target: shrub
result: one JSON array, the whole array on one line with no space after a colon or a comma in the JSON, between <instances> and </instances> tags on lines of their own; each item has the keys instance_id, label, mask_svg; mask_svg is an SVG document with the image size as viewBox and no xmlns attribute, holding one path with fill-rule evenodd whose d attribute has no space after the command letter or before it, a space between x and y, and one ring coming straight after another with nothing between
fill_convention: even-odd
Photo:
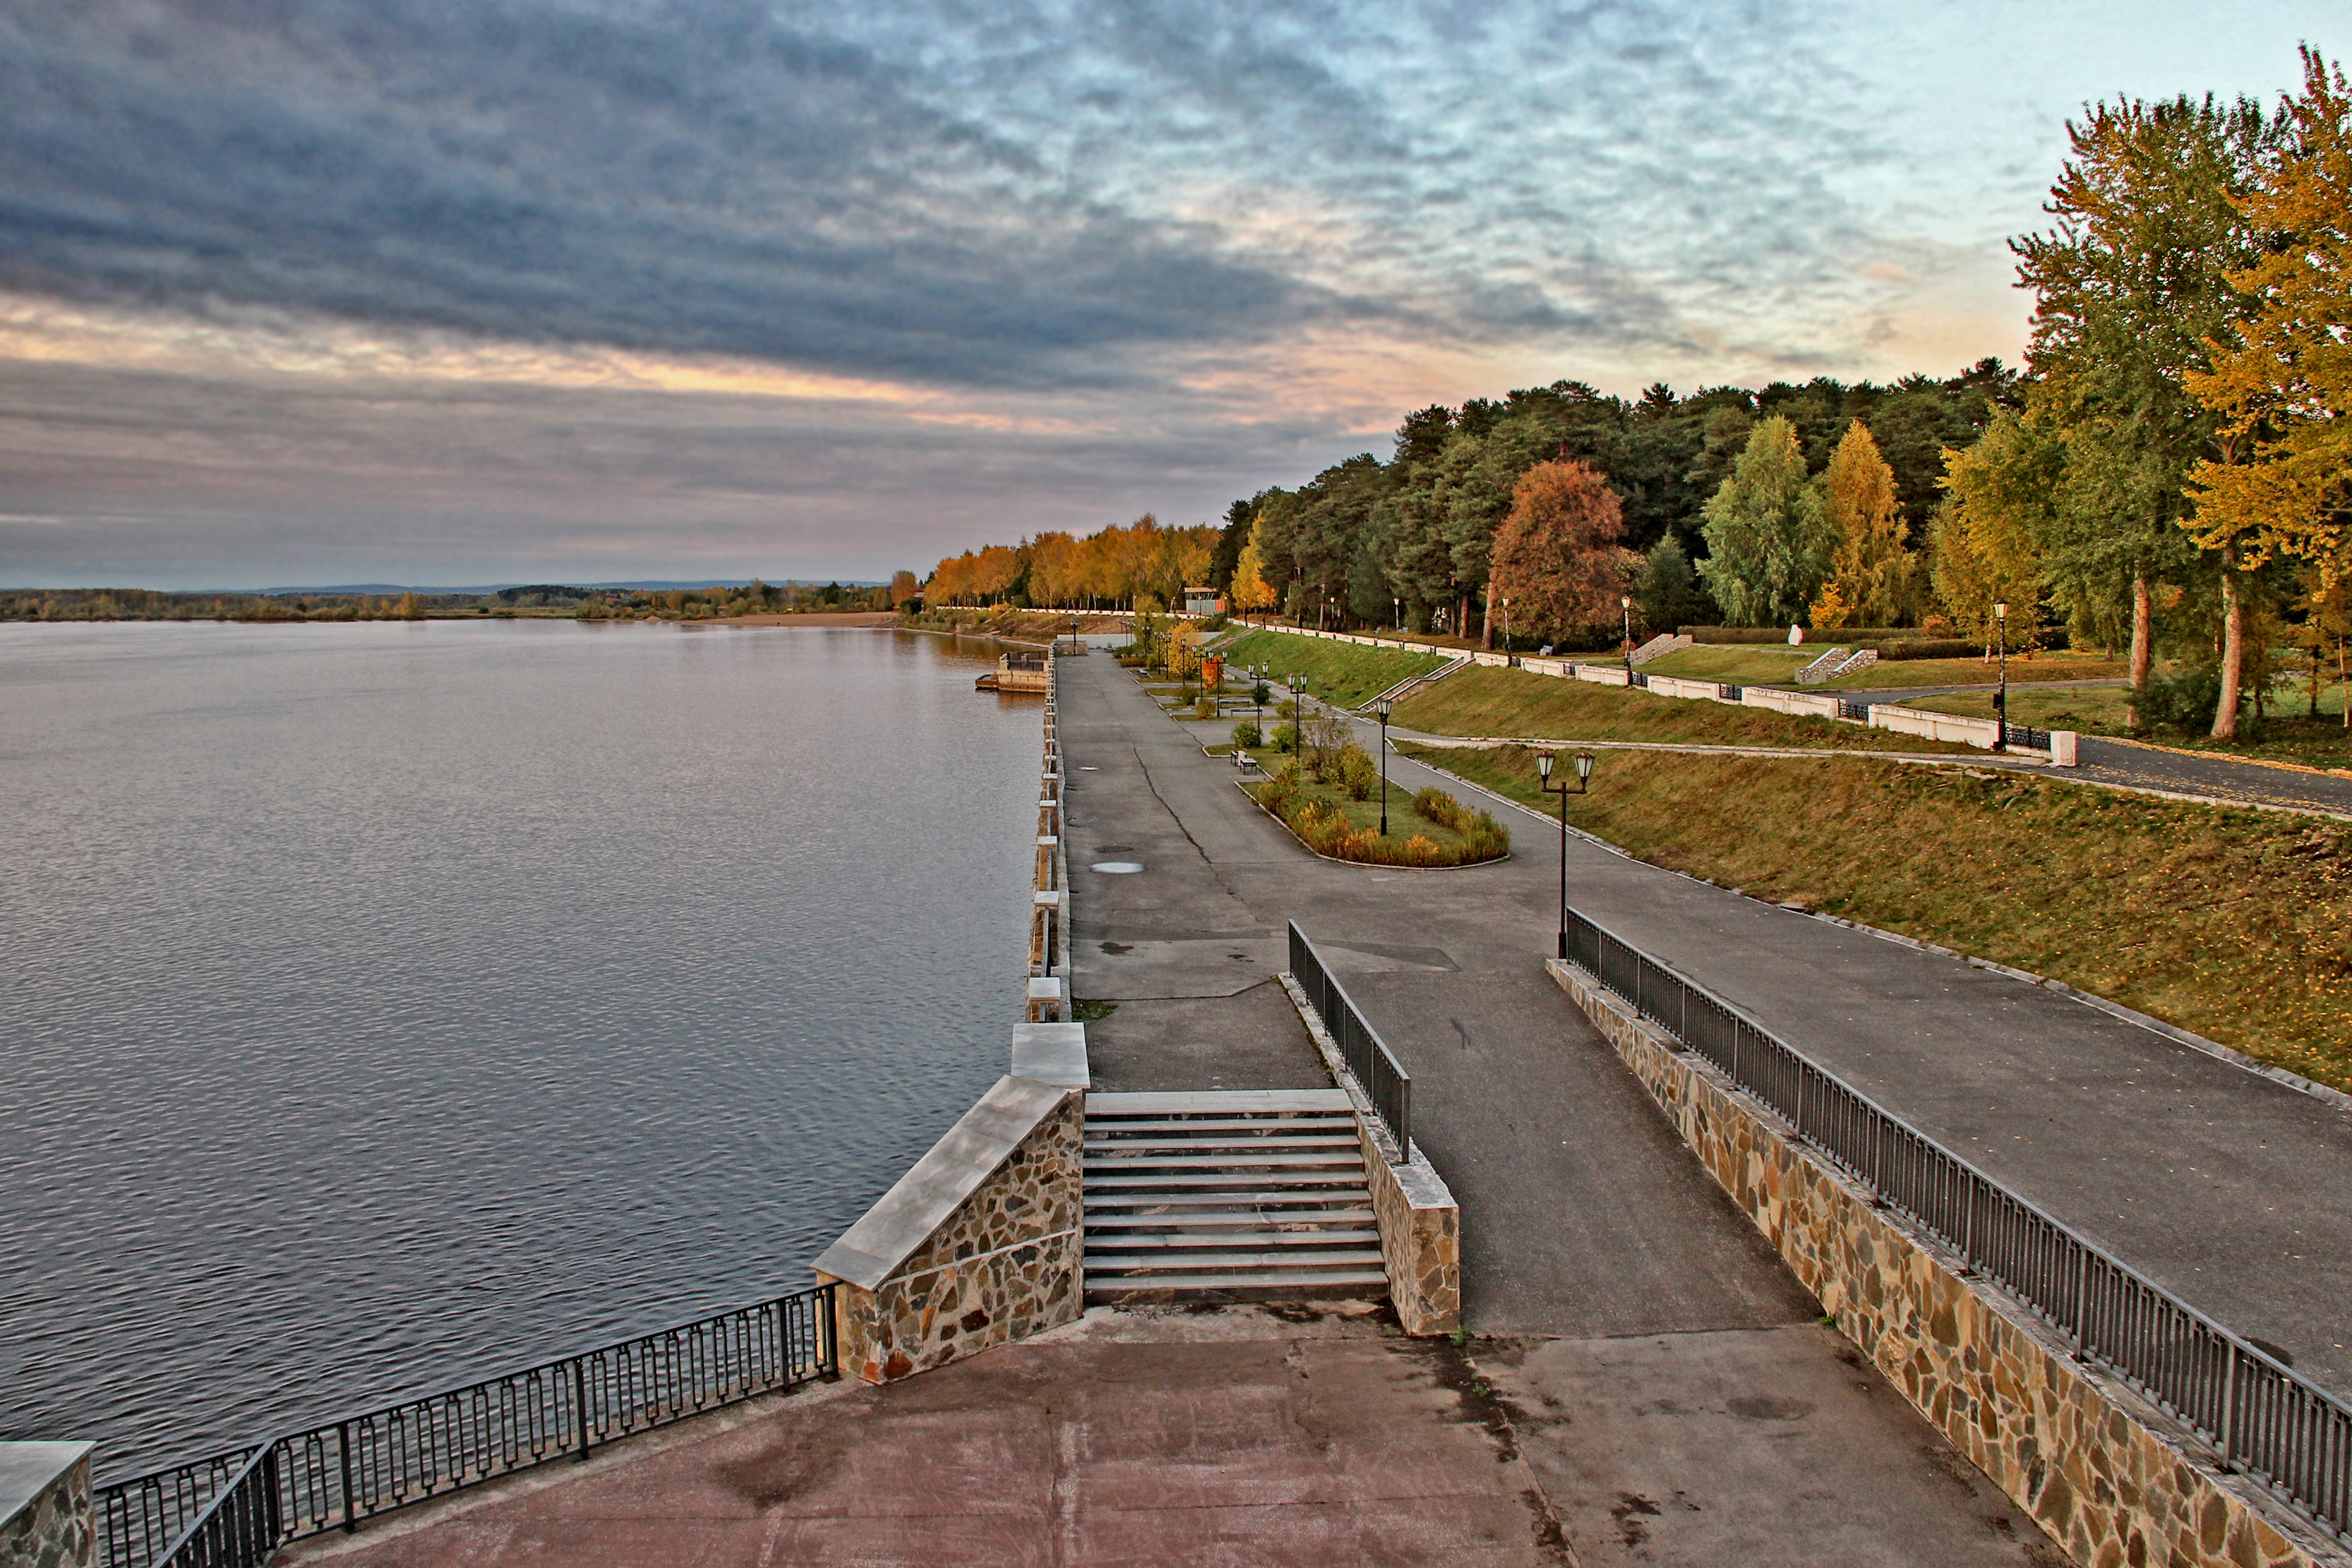
<instances>
[{"instance_id":1,"label":"shrub","mask_svg":"<svg viewBox=\"0 0 2352 1568\"><path fill-rule=\"evenodd\" d=\"M1442 827L1459 831L1464 830L1468 813L1458 800L1448 793L1433 786L1421 790L1413 797L1412 807L1418 815Z\"/></svg>"},{"instance_id":2,"label":"shrub","mask_svg":"<svg viewBox=\"0 0 2352 1568\"><path fill-rule=\"evenodd\" d=\"M1287 720L1297 720L1299 716L1299 706L1296 699L1286 697L1276 708L1277 717Z\"/></svg>"},{"instance_id":3,"label":"shrub","mask_svg":"<svg viewBox=\"0 0 2352 1568\"><path fill-rule=\"evenodd\" d=\"M1435 866L1450 863L1453 860L1441 846L1424 834L1416 832L1406 839L1402 846L1402 856L1405 863L1416 866Z\"/></svg>"},{"instance_id":4,"label":"shrub","mask_svg":"<svg viewBox=\"0 0 2352 1568\"><path fill-rule=\"evenodd\" d=\"M1180 685L1176 697L1177 705L1181 706L1192 704L1197 695L1192 685L1187 683Z\"/></svg>"},{"instance_id":5,"label":"shrub","mask_svg":"<svg viewBox=\"0 0 2352 1568\"><path fill-rule=\"evenodd\" d=\"M2219 705L2221 680L2218 667L2190 666L2168 676L2150 675L2133 699L2142 727L2192 734L2210 730Z\"/></svg>"},{"instance_id":6,"label":"shrub","mask_svg":"<svg viewBox=\"0 0 2352 1568\"><path fill-rule=\"evenodd\" d=\"M1279 753L1297 753L1299 742L1299 730L1295 723L1282 723L1275 727L1273 733L1273 745Z\"/></svg>"},{"instance_id":7,"label":"shrub","mask_svg":"<svg viewBox=\"0 0 2352 1568\"><path fill-rule=\"evenodd\" d=\"M1368 800L1380 783L1379 769L1372 758L1360 747L1349 741L1337 754L1336 770L1339 785L1352 800Z\"/></svg>"},{"instance_id":8,"label":"shrub","mask_svg":"<svg viewBox=\"0 0 2352 1568\"><path fill-rule=\"evenodd\" d=\"M1214 696L1203 693L1195 702L1194 706L1195 716L1202 719L1212 719L1218 716L1218 703Z\"/></svg>"},{"instance_id":9,"label":"shrub","mask_svg":"<svg viewBox=\"0 0 2352 1568\"><path fill-rule=\"evenodd\" d=\"M1500 858L1509 852L1510 841L1507 831L1488 811L1479 810L1463 829L1462 861L1472 862Z\"/></svg>"},{"instance_id":10,"label":"shrub","mask_svg":"<svg viewBox=\"0 0 2352 1568\"><path fill-rule=\"evenodd\" d=\"M1265 743L1263 733L1257 725L1249 721L1244 721L1234 726L1232 732L1233 743L1237 748L1253 749L1262 747Z\"/></svg>"}]
</instances>

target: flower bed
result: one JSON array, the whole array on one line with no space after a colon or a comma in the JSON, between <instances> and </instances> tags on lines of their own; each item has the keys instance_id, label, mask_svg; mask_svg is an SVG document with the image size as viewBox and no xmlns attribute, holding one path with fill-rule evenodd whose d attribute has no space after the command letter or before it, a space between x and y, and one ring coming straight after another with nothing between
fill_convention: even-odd
<instances>
[{"instance_id":1,"label":"flower bed","mask_svg":"<svg viewBox=\"0 0 2352 1568\"><path fill-rule=\"evenodd\" d=\"M1310 850L1328 858L1362 863L1422 868L1440 868L1486 863L1508 857L1509 832L1489 812L1468 809L1444 792L1432 788L1413 796L1392 785L1389 791L1390 834L1381 834L1377 773L1366 786L1359 769L1334 763L1328 782L1317 779L1296 760L1281 760L1270 779L1243 787L1265 810L1282 822Z\"/></svg>"}]
</instances>

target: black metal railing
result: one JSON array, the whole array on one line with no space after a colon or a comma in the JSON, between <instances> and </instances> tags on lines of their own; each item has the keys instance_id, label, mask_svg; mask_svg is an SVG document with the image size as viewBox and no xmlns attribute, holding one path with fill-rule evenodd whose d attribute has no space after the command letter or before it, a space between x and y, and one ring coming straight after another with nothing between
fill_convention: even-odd
<instances>
[{"instance_id":1,"label":"black metal railing","mask_svg":"<svg viewBox=\"0 0 2352 1568\"><path fill-rule=\"evenodd\" d=\"M2051 747L2050 731L2044 728L2014 724L2003 723L2003 742L2008 747L2046 751Z\"/></svg>"},{"instance_id":2,"label":"black metal railing","mask_svg":"<svg viewBox=\"0 0 2352 1568\"><path fill-rule=\"evenodd\" d=\"M255 1449L183 1465L99 1489L95 1498L103 1560L108 1568L254 1568L282 1545L554 1459L584 1458L596 1446L838 1371L830 1283L362 1416L276 1437Z\"/></svg>"},{"instance_id":3,"label":"black metal railing","mask_svg":"<svg viewBox=\"0 0 2352 1568\"><path fill-rule=\"evenodd\" d=\"M1346 1064L1396 1140L1401 1156L1411 1159L1411 1079L1326 966L1315 947L1294 921L1288 924L1290 969L1339 1047Z\"/></svg>"},{"instance_id":4,"label":"black metal railing","mask_svg":"<svg viewBox=\"0 0 2352 1568\"><path fill-rule=\"evenodd\" d=\"M1864 702L1859 702L1840 698L1838 702L1838 716L1843 719L1864 724L1868 724L1871 704Z\"/></svg>"},{"instance_id":5,"label":"black metal railing","mask_svg":"<svg viewBox=\"0 0 2352 1568\"><path fill-rule=\"evenodd\" d=\"M2259 1479L2336 1538L2352 1542L2352 1406L2304 1380L1854 1090L1708 989L1637 949L1570 907L1565 911L1570 958L1790 1123L1803 1140L1961 1254L1968 1267L2003 1284L2070 1339L2083 1356L2106 1367L2211 1440L2229 1467Z\"/></svg>"}]
</instances>

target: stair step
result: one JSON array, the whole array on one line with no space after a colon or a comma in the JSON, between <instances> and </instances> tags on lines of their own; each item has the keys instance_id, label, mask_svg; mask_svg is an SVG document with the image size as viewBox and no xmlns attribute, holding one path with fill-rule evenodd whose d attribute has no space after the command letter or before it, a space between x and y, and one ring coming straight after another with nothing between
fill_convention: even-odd
<instances>
[{"instance_id":1,"label":"stair step","mask_svg":"<svg viewBox=\"0 0 2352 1568\"><path fill-rule=\"evenodd\" d=\"M1316 1132L1326 1128L1351 1132L1355 1120L1351 1113L1289 1113L1254 1117L1148 1118L1130 1119L1089 1115L1086 1123L1088 1136L1103 1132L1257 1132L1297 1129Z\"/></svg>"},{"instance_id":2,"label":"stair step","mask_svg":"<svg viewBox=\"0 0 2352 1568\"><path fill-rule=\"evenodd\" d=\"M1081 1145L1085 1150L1127 1153L1159 1149L1193 1153L1229 1151L1241 1154L1339 1149L1361 1152L1360 1141L1351 1130L1346 1134L1310 1135L1289 1134L1238 1138L1219 1135L1196 1138L1171 1137L1160 1134L1103 1138L1087 1137Z\"/></svg>"},{"instance_id":3,"label":"stair step","mask_svg":"<svg viewBox=\"0 0 2352 1568\"><path fill-rule=\"evenodd\" d=\"M1105 1234L1087 1228L1087 1260L1093 1260L1096 1245L1109 1253L1202 1253L1214 1246L1248 1250L1297 1248L1305 1256L1336 1246L1369 1246L1376 1256L1381 1249L1381 1232L1370 1229L1219 1229L1199 1238L1186 1233L1175 1238L1155 1232L1115 1232Z\"/></svg>"},{"instance_id":4,"label":"stair step","mask_svg":"<svg viewBox=\"0 0 2352 1568\"><path fill-rule=\"evenodd\" d=\"M1340 1168L1364 1169L1360 1151L1352 1146L1345 1150L1246 1154L1239 1152L1198 1154L1183 1152L1138 1152L1131 1154L1110 1155L1088 1154L1084 1158L1084 1172L1089 1180L1097 1171L1124 1170L1146 1165L1184 1169Z\"/></svg>"},{"instance_id":5,"label":"stair step","mask_svg":"<svg viewBox=\"0 0 2352 1568\"><path fill-rule=\"evenodd\" d=\"M1261 1229L1286 1225L1301 1227L1306 1234L1326 1233L1331 1226L1360 1227L1374 1225L1377 1217L1370 1208L1211 1211L1202 1213L1134 1215L1088 1215L1085 1228L1089 1235L1100 1229L1125 1232L1157 1230L1201 1231L1239 1228Z\"/></svg>"},{"instance_id":6,"label":"stair step","mask_svg":"<svg viewBox=\"0 0 2352 1568\"><path fill-rule=\"evenodd\" d=\"M1143 1272L1191 1276L1205 1272L1286 1270L1301 1271L1325 1269L1366 1270L1378 1269L1382 1258L1377 1249L1313 1253L1285 1248L1259 1251L1163 1255L1088 1252L1084 1262L1087 1274Z\"/></svg>"},{"instance_id":7,"label":"stair step","mask_svg":"<svg viewBox=\"0 0 2352 1568\"><path fill-rule=\"evenodd\" d=\"M1140 1188L1173 1192L1182 1190L1212 1190L1229 1186L1238 1173L1222 1169L1192 1174L1178 1172L1151 1175L1098 1175L1089 1169L1083 1183L1086 1200L1091 1204L1097 1192L1130 1192ZM1339 1188L1362 1193L1365 1184L1360 1165L1353 1169L1327 1167L1291 1171L1278 1177L1267 1176L1261 1180L1276 1180L1298 1188Z\"/></svg>"},{"instance_id":8,"label":"stair step","mask_svg":"<svg viewBox=\"0 0 2352 1568\"><path fill-rule=\"evenodd\" d=\"M1225 1301L1328 1299L1379 1299L1388 1292L1386 1274L1370 1270L1311 1273L1280 1270L1258 1273L1238 1272L1220 1276L1164 1278L1143 1274L1088 1277L1084 1285L1089 1304L1185 1301Z\"/></svg>"},{"instance_id":9,"label":"stair step","mask_svg":"<svg viewBox=\"0 0 2352 1568\"><path fill-rule=\"evenodd\" d=\"M1088 1118L1100 1114L1162 1116L1197 1114L1223 1115L1277 1113L1352 1112L1352 1103L1343 1090L1303 1091L1228 1091L1174 1092L1090 1092L1086 1100Z\"/></svg>"},{"instance_id":10,"label":"stair step","mask_svg":"<svg viewBox=\"0 0 2352 1568\"><path fill-rule=\"evenodd\" d=\"M1361 1187L1277 1191L1233 1191L1136 1192L1087 1189L1083 1199L1087 1212L1174 1207L1197 1211L1213 1206L1225 1212L1239 1209L1271 1209L1278 1213L1321 1217L1337 1213L1360 1211L1367 1197Z\"/></svg>"}]
</instances>

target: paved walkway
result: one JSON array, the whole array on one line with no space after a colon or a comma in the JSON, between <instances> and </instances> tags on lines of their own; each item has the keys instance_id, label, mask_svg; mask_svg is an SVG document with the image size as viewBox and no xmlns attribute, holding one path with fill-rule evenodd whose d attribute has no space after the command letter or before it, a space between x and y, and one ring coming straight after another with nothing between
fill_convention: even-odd
<instances>
[{"instance_id":1,"label":"paved walkway","mask_svg":"<svg viewBox=\"0 0 2352 1568\"><path fill-rule=\"evenodd\" d=\"M1230 764L1201 755L1198 727L1176 724L1109 660L1065 665L1059 730L1066 752L1076 995L1118 1005L1087 1032L1097 1086L1104 1090L1317 1086L1325 1080L1307 1036L1266 975L1287 967L1284 921L1299 920L1415 1074L1415 1136L1463 1205L1465 1309L1483 1375L1526 1415L1519 1440L1581 1561L1701 1563L2032 1562L2048 1544L2006 1506L1993 1507L1966 1465L1842 1339L1816 1326L1820 1309L1692 1157L1608 1047L1543 973L1554 922L1549 844L1501 867L1428 873L1338 865L1311 857L1239 791ZM1753 1526L1745 1543L1708 1532L1743 1517ZM1091 872L1095 863L1141 863L1139 875ZM1868 1448L1842 1447L1866 1427L1879 1434Z\"/></svg>"},{"instance_id":2,"label":"paved walkway","mask_svg":"<svg viewBox=\"0 0 2352 1568\"><path fill-rule=\"evenodd\" d=\"M2352 1113L2039 987L1758 902L1571 840L1568 852L1570 898L1580 908L1729 998L1860 1088L2236 1331L2289 1353L2298 1369L2351 1397ZM1412 1073L1425 1146L1456 1145L1465 1175L1438 1157L1457 1192L1503 1154L1520 1111L1555 1103L1565 1008L1541 993L1539 959L1554 944L1558 840L1545 817L1509 807L1517 855L1502 867L1434 873L1346 867L1310 859L1234 789L1229 766L1199 757L1187 728L1160 717L1140 693L1105 688L1126 710L1120 740L1161 762L1152 781L1220 882L1264 906L1270 936L1290 913L1318 939L1435 947L1454 971L1387 959L1347 978ZM1544 1163L1515 1168L1479 1207L1557 1213L1560 1193L1621 1187L1605 1155L1581 1170ZM1535 1326L1510 1292L1483 1295L1475 1269L1465 1282L1473 1304L1514 1329ZM1413 761L1391 758L1391 778L1408 788L1465 786ZM1079 995L1116 972L1087 941L1079 953ZM1625 1228L1656 1234L1647 1193L1626 1201ZM1105 666L1090 666L1079 690L1104 684ZM1073 804L1074 832L1083 845L1084 812Z\"/></svg>"}]
</instances>

